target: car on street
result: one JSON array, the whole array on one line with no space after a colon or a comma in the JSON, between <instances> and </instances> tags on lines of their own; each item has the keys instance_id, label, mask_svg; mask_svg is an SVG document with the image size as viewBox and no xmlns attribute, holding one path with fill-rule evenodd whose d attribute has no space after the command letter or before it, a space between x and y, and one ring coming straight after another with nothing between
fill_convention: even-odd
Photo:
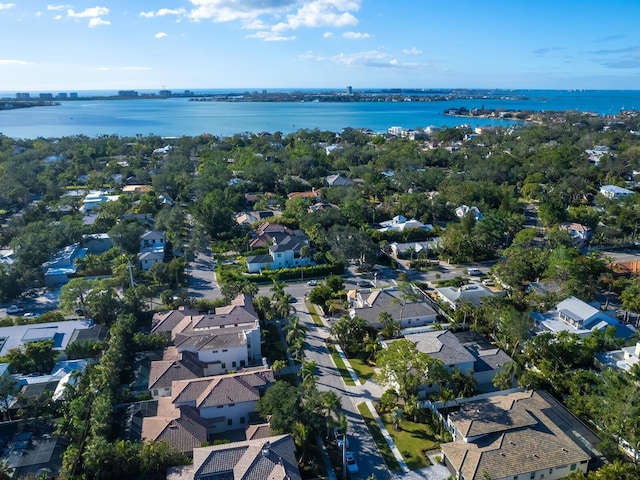
<instances>
[{"instance_id":1,"label":"car on street","mask_svg":"<svg viewBox=\"0 0 640 480\"><path fill-rule=\"evenodd\" d=\"M350 474L353 474L358 473L359 469L357 462L352 452L346 452L345 457L345 461L347 469Z\"/></svg>"},{"instance_id":2,"label":"car on street","mask_svg":"<svg viewBox=\"0 0 640 480\"><path fill-rule=\"evenodd\" d=\"M15 314L24 311L24 308L20 307L16 305L12 305L6 309L6 313L9 314Z\"/></svg>"},{"instance_id":3,"label":"car on street","mask_svg":"<svg viewBox=\"0 0 640 480\"><path fill-rule=\"evenodd\" d=\"M349 440L348 438L341 429L336 427L334 430L334 437L336 441L338 448L342 449L343 447L343 441L346 440L346 448L349 448Z\"/></svg>"},{"instance_id":4,"label":"car on street","mask_svg":"<svg viewBox=\"0 0 640 480\"><path fill-rule=\"evenodd\" d=\"M36 318L40 316L40 314L38 313L30 312L26 312L23 316L23 318Z\"/></svg>"},{"instance_id":5,"label":"car on street","mask_svg":"<svg viewBox=\"0 0 640 480\"><path fill-rule=\"evenodd\" d=\"M480 269L476 268L468 268L467 270L467 274L474 276L479 276L483 275L482 271Z\"/></svg>"},{"instance_id":6,"label":"car on street","mask_svg":"<svg viewBox=\"0 0 640 480\"><path fill-rule=\"evenodd\" d=\"M318 284L316 280L311 280L307 282L307 285L310 286L317 286L317 284Z\"/></svg>"}]
</instances>

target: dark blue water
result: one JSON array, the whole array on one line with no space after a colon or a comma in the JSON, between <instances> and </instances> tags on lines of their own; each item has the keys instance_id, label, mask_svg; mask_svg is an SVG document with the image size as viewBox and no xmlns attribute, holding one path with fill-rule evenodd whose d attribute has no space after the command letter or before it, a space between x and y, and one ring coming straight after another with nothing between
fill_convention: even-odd
<instances>
[{"instance_id":1,"label":"dark blue water","mask_svg":"<svg viewBox=\"0 0 640 480\"><path fill-rule=\"evenodd\" d=\"M345 127L366 128L381 132L392 126L414 128L430 126L452 126L464 123L472 125L509 125L508 121L449 117L443 114L444 110L451 107L522 109L540 111L563 110L575 110L609 114L618 113L621 109L640 110L640 91L558 91L518 90L505 93L527 99L510 100L482 99L433 102L380 102L324 103L307 102L255 103L191 102L184 98L86 101L62 102L59 106L0 111L0 133L14 138L57 137L83 134L89 136L108 134L129 136L154 134L164 136L190 136L208 133L215 135L231 135L244 132L281 132L286 134L299 129L314 129L338 131Z\"/></svg>"}]
</instances>

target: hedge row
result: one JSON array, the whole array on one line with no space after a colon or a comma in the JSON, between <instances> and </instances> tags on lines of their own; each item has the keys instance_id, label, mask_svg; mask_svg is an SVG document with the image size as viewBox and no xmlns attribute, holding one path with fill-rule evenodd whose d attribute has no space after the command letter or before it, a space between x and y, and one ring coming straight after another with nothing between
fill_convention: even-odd
<instances>
[{"instance_id":1,"label":"hedge row","mask_svg":"<svg viewBox=\"0 0 640 480\"><path fill-rule=\"evenodd\" d=\"M340 275L344 272L344 266L341 262L337 264L322 265L284 269L270 270L263 270L261 274L255 274L239 273L236 268L229 268L219 267L217 272L218 276L218 281L223 284L231 281L242 280L246 280L257 283L269 283L276 281L295 279L307 279L328 276L333 274Z\"/></svg>"}]
</instances>

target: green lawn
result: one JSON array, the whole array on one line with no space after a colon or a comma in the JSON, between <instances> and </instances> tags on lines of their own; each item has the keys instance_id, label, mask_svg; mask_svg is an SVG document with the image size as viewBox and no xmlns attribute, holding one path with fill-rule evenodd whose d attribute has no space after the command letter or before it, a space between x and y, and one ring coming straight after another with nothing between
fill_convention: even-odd
<instances>
[{"instance_id":1,"label":"green lawn","mask_svg":"<svg viewBox=\"0 0 640 480\"><path fill-rule=\"evenodd\" d=\"M340 374L343 379L344 383L349 386L355 386L355 382L352 379L346 367L344 362L335 348L331 345L327 344L327 347Z\"/></svg>"},{"instance_id":2,"label":"green lawn","mask_svg":"<svg viewBox=\"0 0 640 480\"><path fill-rule=\"evenodd\" d=\"M264 342L262 345L262 355L267 357L272 364L275 360L282 360L287 361L286 348L278 332L278 326L273 323L267 323L262 331L264 332L263 337Z\"/></svg>"},{"instance_id":3,"label":"green lawn","mask_svg":"<svg viewBox=\"0 0 640 480\"><path fill-rule=\"evenodd\" d=\"M356 357L350 358L348 360L352 368L353 368L361 382L363 383L367 380L372 378L375 374L373 367L369 365L366 361L368 354L365 353Z\"/></svg>"},{"instance_id":4,"label":"green lawn","mask_svg":"<svg viewBox=\"0 0 640 480\"><path fill-rule=\"evenodd\" d=\"M412 470L423 468L429 466L430 462L422 452L435 449L439 447L439 442L437 441L431 425L422 423L414 423L405 417L400 423L401 430L397 431L394 429L390 414L382 414L381 418L408 466Z\"/></svg>"},{"instance_id":5,"label":"green lawn","mask_svg":"<svg viewBox=\"0 0 640 480\"><path fill-rule=\"evenodd\" d=\"M316 311L315 306L309 302L305 300L305 305L307 308L314 324L317 325L322 326L323 324L319 316Z\"/></svg>"},{"instance_id":6,"label":"green lawn","mask_svg":"<svg viewBox=\"0 0 640 480\"><path fill-rule=\"evenodd\" d=\"M386 441L382 433L372 415L367 405L364 402L358 405L358 409L364 420L383 458L389 469L395 472L402 472L402 470Z\"/></svg>"}]
</instances>

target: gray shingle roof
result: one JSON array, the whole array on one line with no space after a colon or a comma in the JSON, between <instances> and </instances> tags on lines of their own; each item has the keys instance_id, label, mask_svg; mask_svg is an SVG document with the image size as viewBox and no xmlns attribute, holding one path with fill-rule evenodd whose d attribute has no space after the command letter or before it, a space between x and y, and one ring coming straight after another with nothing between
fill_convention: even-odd
<instances>
[{"instance_id":1,"label":"gray shingle roof","mask_svg":"<svg viewBox=\"0 0 640 480\"><path fill-rule=\"evenodd\" d=\"M475 362L476 358L463 346L452 332L448 330L439 330L405 335L406 339L414 343L419 351L427 354L431 357L440 360L446 365L453 365L471 362Z\"/></svg>"}]
</instances>

